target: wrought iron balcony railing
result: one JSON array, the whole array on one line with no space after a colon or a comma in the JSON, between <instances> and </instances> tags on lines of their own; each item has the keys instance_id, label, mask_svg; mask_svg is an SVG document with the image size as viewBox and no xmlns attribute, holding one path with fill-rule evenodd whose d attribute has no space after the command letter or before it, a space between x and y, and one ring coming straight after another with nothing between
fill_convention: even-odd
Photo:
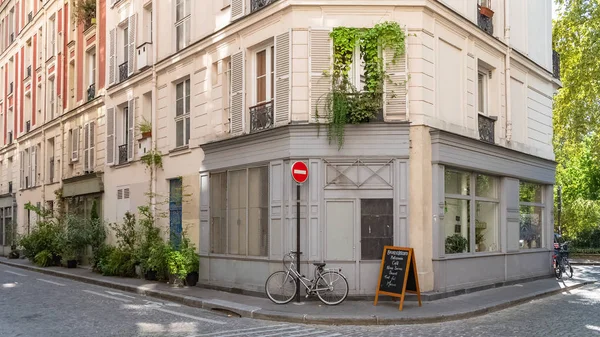
<instances>
[{"instance_id":1,"label":"wrought iron balcony railing","mask_svg":"<svg viewBox=\"0 0 600 337\"><path fill-rule=\"evenodd\" d=\"M278 0L251 0L251 13L259 10L277 1Z\"/></svg>"},{"instance_id":2,"label":"wrought iron balcony railing","mask_svg":"<svg viewBox=\"0 0 600 337\"><path fill-rule=\"evenodd\" d=\"M87 101L93 100L95 97L95 83L93 83L88 87L87 92Z\"/></svg>"},{"instance_id":3,"label":"wrought iron balcony railing","mask_svg":"<svg viewBox=\"0 0 600 337\"><path fill-rule=\"evenodd\" d=\"M127 148L127 144L123 144L118 147L118 157L119 161L117 162L120 164L124 164L128 162Z\"/></svg>"},{"instance_id":4,"label":"wrought iron balcony railing","mask_svg":"<svg viewBox=\"0 0 600 337\"><path fill-rule=\"evenodd\" d=\"M30 77L32 74L32 67L30 64L28 67L27 65L26 72L26 78Z\"/></svg>"},{"instance_id":5,"label":"wrought iron balcony railing","mask_svg":"<svg viewBox=\"0 0 600 337\"><path fill-rule=\"evenodd\" d=\"M128 77L128 62L125 62L119 65L119 82L125 81Z\"/></svg>"},{"instance_id":6,"label":"wrought iron balcony railing","mask_svg":"<svg viewBox=\"0 0 600 337\"><path fill-rule=\"evenodd\" d=\"M11 180L8 184L8 193L11 194L13 193L13 185Z\"/></svg>"},{"instance_id":7,"label":"wrought iron balcony railing","mask_svg":"<svg viewBox=\"0 0 600 337\"><path fill-rule=\"evenodd\" d=\"M478 14L478 25L482 30L491 35L493 35L493 19L481 13L481 7L479 7Z\"/></svg>"},{"instance_id":8,"label":"wrought iron balcony railing","mask_svg":"<svg viewBox=\"0 0 600 337\"><path fill-rule=\"evenodd\" d=\"M33 19L33 12L29 12L27 18L28 16L28 23L32 21Z\"/></svg>"},{"instance_id":9,"label":"wrought iron balcony railing","mask_svg":"<svg viewBox=\"0 0 600 337\"><path fill-rule=\"evenodd\" d=\"M495 123L497 119L496 117L490 117L479 114L478 116L478 120L479 136L481 141L487 142L493 144L495 143Z\"/></svg>"},{"instance_id":10,"label":"wrought iron balcony railing","mask_svg":"<svg viewBox=\"0 0 600 337\"><path fill-rule=\"evenodd\" d=\"M26 121L25 124L25 132L30 132L31 128L31 121Z\"/></svg>"},{"instance_id":11,"label":"wrought iron balcony railing","mask_svg":"<svg viewBox=\"0 0 600 337\"><path fill-rule=\"evenodd\" d=\"M274 116L273 101L269 101L250 107L250 132L254 132L271 128L274 126Z\"/></svg>"},{"instance_id":12,"label":"wrought iron balcony railing","mask_svg":"<svg viewBox=\"0 0 600 337\"><path fill-rule=\"evenodd\" d=\"M555 78L560 79L560 54L554 50L553 49L552 56L553 74Z\"/></svg>"}]
</instances>

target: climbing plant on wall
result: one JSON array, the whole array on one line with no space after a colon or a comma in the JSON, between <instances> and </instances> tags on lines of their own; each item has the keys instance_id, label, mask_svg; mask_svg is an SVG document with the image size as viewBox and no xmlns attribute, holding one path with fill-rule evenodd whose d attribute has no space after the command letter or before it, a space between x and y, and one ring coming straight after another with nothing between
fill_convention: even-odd
<instances>
[{"instance_id":1,"label":"climbing plant on wall","mask_svg":"<svg viewBox=\"0 0 600 337\"><path fill-rule=\"evenodd\" d=\"M329 74L332 84L330 92L323 97L325 111L314 111L317 118L323 117L327 119L329 141L335 140L339 148L343 147L345 125L363 123L374 119L383 107L384 82L390 80L386 73L384 61L396 63L405 52L405 33L397 22L384 22L376 25L372 28L360 28L340 27L334 28L330 35L333 42L333 71ZM358 50L364 65L365 84L363 88L355 88L350 79L350 73L354 58L354 53ZM382 54L383 50L393 50L393 60L384 60Z\"/></svg>"}]
</instances>

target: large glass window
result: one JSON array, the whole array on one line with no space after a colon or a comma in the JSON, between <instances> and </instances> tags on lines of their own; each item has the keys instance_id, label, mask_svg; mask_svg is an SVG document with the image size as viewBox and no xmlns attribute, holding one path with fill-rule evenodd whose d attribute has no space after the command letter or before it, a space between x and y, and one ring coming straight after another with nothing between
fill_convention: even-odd
<instances>
[{"instance_id":1,"label":"large glass window","mask_svg":"<svg viewBox=\"0 0 600 337\"><path fill-rule=\"evenodd\" d=\"M190 16L191 11L190 7L191 3L190 0L175 0L176 12L175 24L176 34L176 52L184 48L189 44L190 38Z\"/></svg>"},{"instance_id":2,"label":"large glass window","mask_svg":"<svg viewBox=\"0 0 600 337\"><path fill-rule=\"evenodd\" d=\"M543 214L544 207L543 200L543 186L541 185L521 181L520 184L519 194L520 204L520 236L519 245L520 249L530 249L543 247L542 242L542 236Z\"/></svg>"},{"instance_id":3,"label":"large glass window","mask_svg":"<svg viewBox=\"0 0 600 337\"><path fill-rule=\"evenodd\" d=\"M445 254L452 254L478 252L493 252L499 250L498 209L499 200L498 189L498 178L477 173L472 173L446 168L445 173L445 192L443 228Z\"/></svg>"},{"instance_id":4,"label":"large glass window","mask_svg":"<svg viewBox=\"0 0 600 337\"><path fill-rule=\"evenodd\" d=\"M361 199L361 260L377 260L381 259L384 245L393 245L393 199Z\"/></svg>"},{"instance_id":5,"label":"large glass window","mask_svg":"<svg viewBox=\"0 0 600 337\"><path fill-rule=\"evenodd\" d=\"M211 245L211 253L250 256L267 256L269 244L269 214L268 210L269 198L269 184L268 167L264 166L211 174L210 179Z\"/></svg>"},{"instance_id":6,"label":"large glass window","mask_svg":"<svg viewBox=\"0 0 600 337\"><path fill-rule=\"evenodd\" d=\"M176 85L176 113L175 117L176 131L176 147L185 146L189 144L190 132L190 80L188 79Z\"/></svg>"}]
</instances>

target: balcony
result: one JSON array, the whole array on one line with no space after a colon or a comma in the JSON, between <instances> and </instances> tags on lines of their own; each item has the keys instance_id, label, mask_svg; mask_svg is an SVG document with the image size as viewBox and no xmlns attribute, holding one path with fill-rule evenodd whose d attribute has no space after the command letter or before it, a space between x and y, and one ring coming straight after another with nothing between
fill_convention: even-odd
<instances>
[{"instance_id":1,"label":"balcony","mask_svg":"<svg viewBox=\"0 0 600 337\"><path fill-rule=\"evenodd\" d=\"M53 183L54 181L54 170L55 172L54 165L54 157L50 157L49 162L49 183Z\"/></svg>"},{"instance_id":2,"label":"balcony","mask_svg":"<svg viewBox=\"0 0 600 337\"><path fill-rule=\"evenodd\" d=\"M125 62L119 65L119 82L125 81L128 77L128 62Z\"/></svg>"},{"instance_id":3,"label":"balcony","mask_svg":"<svg viewBox=\"0 0 600 337\"><path fill-rule=\"evenodd\" d=\"M277 1L278 0L252 0L250 1L251 5L251 13L252 13L261 9Z\"/></svg>"},{"instance_id":4,"label":"balcony","mask_svg":"<svg viewBox=\"0 0 600 337\"><path fill-rule=\"evenodd\" d=\"M479 134L480 140L488 143L495 144L495 123L497 119L496 117L486 116L479 114L478 117L478 122Z\"/></svg>"},{"instance_id":5,"label":"balcony","mask_svg":"<svg viewBox=\"0 0 600 337\"><path fill-rule=\"evenodd\" d=\"M9 83L9 88L8 95L12 94L14 90L14 83L12 82Z\"/></svg>"},{"instance_id":6,"label":"balcony","mask_svg":"<svg viewBox=\"0 0 600 337\"><path fill-rule=\"evenodd\" d=\"M560 80L560 54L557 52L553 50L552 55L552 56L553 76L556 78Z\"/></svg>"},{"instance_id":7,"label":"balcony","mask_svg":"<svg viewBox=\"0 0 600 337\"><path fill-rule=\"evenodd\" d=\"M138 69L142 69L153 64L152 51L152 44L147 42L137 48L137 63Z\"/></svg>"},{"instance_id":8,"label":"balcony","mask_svg":"<svg viewBox=\"0 0 600 337\"><path fill-rule=\"evenodd\" d=\"M9 43L15 42L14 41L14 36L15 38L14 33L15 32L11 33L10 32L9 39Z\"/></svg>"},{"instance_id":9,"label":"balcony","mask_svg":"<svg viewBox=\"0 0 600 337\"><path fill-rule=\"evenodd\" d=\"M28 23L32 21L33 19L33 12L29 12L27 17L28 19L27 23L28 21Z\"/></svg>"},{"instance_id":10,"label":"balcony","mask_svg":"<svg viewBox=\"0 0 600 337\"><path fill-rule=\"evenodd\" d=\"M26 134L28 132L30 132L31 128L31 121L26 121L25 124L25 130Z\"/></svg>"},{"instance_id":11,"label":"balcony","mask_svg":"<svg viewBox=\"0 0 600 337\"><path fill-rule=\"evenodd\" d=\"M119 146L118 147L118 164L124 164L128 162L127 145L128 144L124 144Z\"/></svg>"},{"instance_id":12,"label":"balcony","mask_svg":"<svg viewBox=\"0 0 600 337\"><path fill-rule=\"evenodd\" d=\"M9 131L7 135L7 145L8 145L12 144L13 140L13 132L11 131Z\"/></svg>"},{"instance_id":13,"label":"balcony","mask_svg":"<svg viewBox=\"0 0 600 337\"><path fill-rule=\"evenodd\" d=\"M256 105L250 108L250 133L255 132L271 128L274 126L274 116L273 101L272 101Z\"/></svg>"},{"instance_id":14,"label":"balcony","mask_svg":"<svg viewBox=\"0 0 600 337\"><path fill-rule=\"evenodd\" d=\"M9 181L8 184L8 193L11 194L13 193L13 186L12 181Z\"/></svg>"},{"instance_id":15,"label":"balcony","mask_svg":"<svg viewBox=\"0 0 600 337\"><path fill-rule=\"evenodd\" d=\"M25 78L29 78L32 74L32 67L30 64L28 67L27 65Z\"/></svg>"},{"instance_id":16,"label":"balcony","mask_svg":"<svg viewBox=\"0 0 600 337\"><path fill-rule=\"evenodd\" d=\"M482 8L486 8L484 7L478 6L478 25L482 30L491 35L493 35L493 20L491 16L484 15L482 12ZM493 16L493 11L492 14Z\"/></svg>"},{"instance_id":17,"label":"balcony","mask_svg":"<svg viewBox=\"0 0 600 337\"><path fill-rule=\"evenodd\" d=\"M95 83L94 83L90 85L87 90L87 101L90 101L94 99L95 97Z\"/></svg>"}]
</instances>

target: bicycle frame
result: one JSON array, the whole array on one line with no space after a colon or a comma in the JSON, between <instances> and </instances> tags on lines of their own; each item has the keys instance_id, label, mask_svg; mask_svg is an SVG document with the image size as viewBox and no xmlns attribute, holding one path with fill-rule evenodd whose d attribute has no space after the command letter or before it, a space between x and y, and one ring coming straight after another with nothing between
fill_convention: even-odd
<instances>
[{"instance_id":1,"label":"bicycle frame","mask_svg":"<svg viewBox=\"0 0 600 337\"><path fill-rule=\"evenodd\" d=\"M316 288L316 282L320 276L322 276L321 272L317 268L315 275L315 279L312 280L300 274L296 271L294 262L292 261L287 269L288 275L290 274L302 284L307 292L307 296L312 293L317 291L321 291L330 290L330 287L320 288Z\"/></svg>"}]
</instances>

